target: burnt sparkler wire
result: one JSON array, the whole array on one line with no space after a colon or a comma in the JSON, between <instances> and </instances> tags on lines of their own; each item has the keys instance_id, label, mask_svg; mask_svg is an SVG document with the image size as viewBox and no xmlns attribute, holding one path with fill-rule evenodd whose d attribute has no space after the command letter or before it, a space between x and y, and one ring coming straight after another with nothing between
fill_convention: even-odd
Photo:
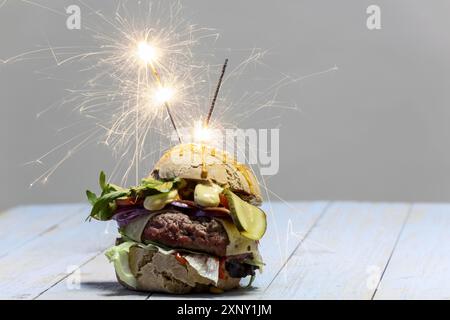
<instances>
[{"instance_id":1,"label":"burnt sparkler wire","mask_svg":"<svg viewBox=\"0 0 450 320\"><path fill-rule=\"evenodd\" d=\"M223 79L227 66L228 62L228 58L226 58L224 63L222 67L222 69L218 84L217 85L210 107L207 117L205 121L205 127L208 127L212 114L214 110L215 105L221 86Z\"/></svg>"},{"instance_id":2,"label":"burnt sparkler wire","mask_svg":"<svg viewBox=\"0 0 450 320\"><path fill-rule=\"evenodd\" d=\"M175 120L172 114L170 106L167 100L165 102L164 100L164 105L169 116L171 123L175 130L180 144L182 143L182 141L180 133L176 125ZM149 65L153 77L157 83L157 85L161 88L163 88L161 77L157 69L152 61L149 61L148 65Z\"/></svg>"}]
</instances>

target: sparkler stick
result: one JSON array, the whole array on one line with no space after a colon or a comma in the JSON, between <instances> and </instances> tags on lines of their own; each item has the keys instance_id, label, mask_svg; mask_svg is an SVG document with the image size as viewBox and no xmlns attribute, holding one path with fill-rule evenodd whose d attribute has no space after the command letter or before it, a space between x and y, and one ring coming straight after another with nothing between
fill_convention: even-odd
<instances>
[{"instance_id":1,"label":"sparkler stick","mask_svg":"<svg viewBox=\"0 0 450 320\"><path fill-rule=\"evenodd\" d=\"M179 142L182 143L181 136L176 125L175 120L171 112L170 107L168 100L170 97L170 91L166 88L164 88L161 78L160 74L155 66L154 61L156 59L157 53L154 47L150 45L145 41L138 44L138 54L140 58L145 64L147 69L149 67L154 78L158 86L160 91L161 99L164 105L169 116L171 122L177 134Z\"/></svg>"},{"instance_id":2,"label":"sparkler stick","mask_svg":"<svg viewBox=\"0 0 450 320\"><path fill-rule=\"evenodd\" d=\"M226 59L222 68L222 71L216 89L207 117L205 122L205 126L206 128L209 124L215 105L217 97L221 87L222 82L226 69L228 61L228 59Z\"/></svg>"},{"instance_id":3,"label":"sparkler stick","mask_svg":"<svg viewBox=\"0 0 450 320\"><path fill-rule=\"evenodd\" d=\"M203 123L203 125L201 121L196 122L194 130L194 138L200 141L203 148L205 142L211 139L211 132L208 127L215 105L221 86L226 69L228 61L228 59L226 59L222 68L221 74L214 94L209 111L207 117Z\"/></svg>"},{"instance_id":4,"label":"sparkler stick","mask_svg":"<svg viewBox=\"0 0 450 320\"><path fill-rule=\"evenodd\" d=\"M164 104L165 107L170 119L171 123L175 130L178 137L179 142L181 145L182 141L181 136L176 125L174 118L171 112L169 103L168 103L167 99L165 99ZM163 89L163 87L160 75L158 71L152 61L150 61L149 64L151 72L160 89Z\"/></svg>"},{"instance_id":5,"label":"sparkler stick","mask_svg":"<svg viewBox=\"0 0 450 320\"><path fill-rule=\"evenodd\" d=\"M199 126L196 129L196 135L200 138L202 151L202 169L201 174L202 178L206 178L208 174L206 164L204 160L205 152L205 141L210 139L210 132L208 128L209 124L221 86L226 69L228 61L226 58L223 66L220 77L213 98L207 117L203 126L203 128L199 122Z\"/></svg>"}]
</instances>

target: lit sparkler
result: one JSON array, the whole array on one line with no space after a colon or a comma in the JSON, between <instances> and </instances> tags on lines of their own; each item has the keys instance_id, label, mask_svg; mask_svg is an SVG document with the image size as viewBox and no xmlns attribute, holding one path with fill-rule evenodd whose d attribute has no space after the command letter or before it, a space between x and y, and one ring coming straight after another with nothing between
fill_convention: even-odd
<instances>
[{"instance_id":1,"label":"lit sparkler","mask_svg":"<svg viewBox=\"0 0 450 320\"><path fill-rule=\"evenodd\" d=\"M79 76L86 76L78 82L86 85L68 90L69 96L54 106L70 106L82 116L79 120L75 119L76 114L72 114L71 123L63 129L69 138L33 162L39 166L54 163L33 182L45 182L62 164L79 150L93 143L103 142L117 155L111 178L122 177L121 184L126 184L132 168L136 169L135 176L139 177L139 163L151 164L149 157L157 157L168 136L167 113L176 131L180 140L181 134L177 128L194 128L198 138L209 143L214 139L210 125L211 114L215 111L214 128L235 128L258 111L287 109L296 110L296 106L287 106L285 102L278 101L278 94L281 88L313 76L337 70L336 67L302 77L283 74L277 83L272 82L278 71L266 68L268 84L259 83L259 89L252 89L249 94L239 80L243 76L250 77L247 66L254 64L260 67L267 67L261 62L266 52L256 49L245 49L249 57L242 61L242 51L238 52L237 59L241 60L225 78L222 73L206 120L204 116L211 95L210 76L214 67L204 62L205 54L216 52L209 44L219 36L210 29L196 27L185 20L180 3L169 4L165 1L116 1L116 10L110 15L91 7L86 0L74 0L84 12L89 11L82 23L83 34L92 36L92 43L84 47L73 46L53 47L48 41L48 48L40 48L8 58L0 59L0 64L50 58L55 62L54 68L61 72L65 65L74 64ZM227 83L227 89L234 97L223 97L220 101L221 110L213 111L221 83ZM65 11L41 6L37 1L27 0L26 4L66 17ZM193 47L204 44L206 49L199 55L192 54ZM270 115L266 119L276 119L280 117L278 113ZM45 69L46 77L52 77L51 70ZM258 68L257 77L261 78L262 68ZM81 130L72 123L84 124Z\"/></svg>"},{"instance_id":2,"label":"lit sparkler","mask_svg":"<svg viewBox=\"0 0 450 320\"><path fill-rule=\"evenodd\" d=\"M207 116L204 122L198 121L195 122L193 135L194 141L199 142L203 144L211 142L212 134L211 130L209 127L210 122L215 106L216 102L223 80L224 75L228 64L228 59L226 59L223 65L219 80L214 93Z\"/></svg>"},{"instance_id":3,"label":"lit sparkler","mask_svg":"<svg viewBox=\"0 0 450 320\"><path fill-rule=\"evenodd\" d=\"M224 75L227 67L228 61L228 59L226 59L222 68L221 74L215 91L207 117L205 122L205 126L208 127L216 102L223 80Z\"/></svg>"},{"instance_id":4,"label":"lit sparkler","mask_svg":"<svg viewBox=\"0 0 450 320\"><path fill-rule=\"evenodd\" d=\"M175 125L174 113L181 128L194 128L194 139L198 142L212 144L216 138L210 127L210 121L222 82L227 83L227 89L233 92L234 98L221 100L221 109L216 111L215 118L220 120L220 127L237 128L243 119L247 119L257 112L264 110L277 110L275 116L271 115L266 119L280 119L279 110L298 110L297 106L278 100L278 94L282 88L316 76L336 71L337 66L300 77L278 72L263 64L264 51L252 48L245 50L249 56L241 62L224 79L225 63L206 119L202 121L204 113L202 107L208 104L211 65L194 59L190 50L202 40L218 38L210 29L199 28L184 21L180 3L167 5L167 1L116 1L117 7L112 15L108 16L88 5L85 0L73 0L90 13L83 20L83 29L94 39L94 44L84 47L70 46L52 47L48 41L48 48L40 48L0 60L0 65L36 59L52 58L59 70L66 64L76 64L76 70L85 75L85 86L69 89L69 96L58 105L71 107L91 122L62 143L32 162L40 166L54 163L30 184L45 183L58 168L78 151L92 143L102 142L110 148L117 157L111 179L122 177L121 185L126 185L130 170L135 167L136 180L140 177L139 162L153 163L146 158L152 156L159 157L160 146L147 146L147 139L151 136L154 144L162 144L157 138L167 138L167 128L164 121L167 112L181 142L181 137ZM239 81L242 75L248 76L248 66L254 64L266 68L268 84L259 83L258 88L252 88L249 94ZM66 17L66 12L44 6L32 0L20 0L41 9ZM274 196L282 200L277 194L268 189L264 178L260 177L267 198ZM258 78L261 79L262 68L258 68ZM0 8L7 2L0 0ZM176 108L170 108L176 99ZM155 80L156 86L151 85L151 79ZM273 82L275 77L280 77L279 81ZM37 115L43 115L50 107ZM71 124L66 129L76 128Z\"/></svg>"},{"instance_id":5,"label":"lit sparkler","mask_svg":"<svg viewBox=\"0 0 450 320\"><path fill-rule=\"evenodd\" d=\"M170 119L172 125L178 137L179 142L182 143L181 136L179 132L169 105L169 101L174 97L174 89L170 87L164 86L160 75L154 63L160 54L160 50L146 40L143 41L139 42L136 53L143 64L146 71L150 71L156 83L157 88L154 90L152 100L159 105L164 105ZM136 105L135 137L135 168L136 184L139 180L139 169L140 155L141 153L139 149L139 116L140 110L139 105ZM149 77L147 75L146 79L148 84ZM139 85L137 90L140 90Z\"/></svg>"},{"instance_id":6,"label":"lit sparkler","mask_svg":"<svg viewBox=\"0 0 450 320\"><path fill-rule=\"evenodd\" d=\"M156 102L164 105L169 116L171 122L177 134L179 142L182 143L181 136L176 125L173 115L170 109L169 102L174 94L174 89L169 87L164 87L161 78L160 74L155 66L154 62L157 57L158 51L156 48L145 41L139 43L138 48L138 55L139 57L145 65L146 69L148 66L157 84L158 89L155 93L155 100Z\"/></svg>"},{"instance_id":7,"label":"lit sparkler","mask_svg":"<svg viewBox=\"0 0 450 320\"><path fill-rule=\"evenodd\" d=\"M74 145L77 150L86 144L100 140L119 156L112 177L120 173L124 185L134 166L136 181L141 176L139 164L161 147L154 147L158 140L167 138L167 124L165 120L166 112L180 142L182 138L175 121L179 117L182 127L192 126L195 120L200 118L202 111L198 106L205 103L206 98L208 66L194 59L191 51L201 40L214 39L218 36L210 30L194 26L183 20L180 3L170 4L156 1L135 3L139 8L132 9L132 3L119 1L116 12L111 18L92 8L85 1L80 1L81 6L93 13L89 20L83 20L83 26L92 36L96 46L89 47L87 52L75 53L84 49L79 47L51 47L22 54L0 62L7 63L19 61L50 52L59 67L64 65L77 63L86 76L85 87L68 90L70 94L60 105L70 105L83 116L94 123L96 131L86 131L76 137L78 141L83 142L82 146ZM57 161L56 165L48 169L31 184L39 181L46 182L50 176L64 161ZM70 139L59 147L54 148L54 152L38 159L35 163L42 164L45 158L77 142ZM72 149L62 158L66 160L72 156L74 150ZM171 107L173 103L177 103L176 109ZM102 138L101 131L106 133Z\"/></svg>"},{"instance_id":8,"label":"lit sparkler","mask_svg":"<svg viewBox=\"0 0 450 320\"><path fill-rule=\"evenodd\" d=\"M153 46L149 44L145 41L143 41L138 44L138 48L137 53L140 59L146 64L150 63L151 62L156 59L157 55L157 51Z\"/></svg>"}]
</instances>

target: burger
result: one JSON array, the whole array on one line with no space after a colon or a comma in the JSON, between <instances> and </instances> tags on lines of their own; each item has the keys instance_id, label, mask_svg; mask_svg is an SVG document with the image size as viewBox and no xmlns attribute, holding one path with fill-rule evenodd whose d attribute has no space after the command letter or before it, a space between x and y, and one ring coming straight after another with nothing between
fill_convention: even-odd
<instances>
[{"instance_id":1,"label":"burger","mask_svg":"<svg viewBox=\"0 0 450 320\"><path fill-rule=\"evenodd\" d=\"M104 172L100 174L100 196L88 190L87 195L92 207L89 218L103 221L116 220L118 227L119 235L114 246L106 251L107 258L113 263L118 281L124 286L132 290L184 294L192 292L207 292L218 293L240 287L241 279L249 277L250 286L257 271L262 272L263 262L257 247L266 230L266 215L259 207L262 202L261 192L256 179L250 168L223 151L203 145L193 144L182 144L174 147L164 154L147 177L142 180L139 185L129 188L124 188L107 182Z\"/></svg>"}]
</instances>

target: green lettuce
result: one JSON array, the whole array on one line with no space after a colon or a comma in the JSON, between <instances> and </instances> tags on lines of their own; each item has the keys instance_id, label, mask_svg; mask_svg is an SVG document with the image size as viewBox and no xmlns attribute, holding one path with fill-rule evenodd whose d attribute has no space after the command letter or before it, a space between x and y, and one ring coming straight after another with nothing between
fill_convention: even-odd
<instances>
[{"instance_id":1,"label":"green lettuce","mask_svg":"<svg viewBox=\"0 0 450 320\"><path fill-rule=\"evenodd\" d=\"M219 271L220 263L218 258L206 254L184 249L174 249L149 241L145 243L136 242L124 236L125 241L119 245L114 246L107 250L105 254L110 262L114 263L116 273L120 280L133 288L137 288L137 281L130 269L128 255L131 247L137 246L143 249L158 252L165 255L174 254L178 252L184 252L183 256L186 260L189 266L197 272L198 279L205 279L217 285L219 278ZM253 261L246 260L244 263L255 265L262 268L263 263L258 261ZM251 286L255 278L255 274L250 277L249 283L245 287L247 288Z\"/></svg>"},{"instance_id":2,"label":"green lettuce","mask_svg":"<svg viewBox=\"0 0 450 320\"><path fill-rule=\"evenodd\" d=\"M130 247L137 246L145 250L155 251L165 255L176 254L180 250L169 249L152 243L144 244L132 241L126 241L119 245L112 247L105 252L105 254L109 261L113 263L118 277L122 281L132 288L137 288L137 280L130 270L128 254L129 256ZM188 265L196 272L197 281L206 281L215 285L217 285L219 278L219 272L220 262L218 258L205 254L191 253L187 253L182 256L186 259Z\"/></svg>"},{"instance_id":3,"label":"green lettuce","mask_svg":"<svg viewBox=\"0 0 450 320\"><path fill-rule=\"evenodd\" d=\"M118 278L132 288L137 288L137 281L131 271L129 264L129 260L128 255L131 247L136 244L133 242L125 242L117 246L113 246L104 253L110 262L114 263L114 267Z\"/></svg>"},{"instance_id":4,"label":"green lettuce","mask_svg":"<svg viewBox=\"0 0 450 320\"><path fill-rule=\"evenodd\" d=\"M103 221L110 220L116 209L116 205L115 200L122 198L141 199L143 200L146 196L169 192L173 189L178 187L178 185L182 182L181 179L176 179L169 181L164 181L148 178L143 179L139 185L129 188L123 188L114 184L108 183L106 181L106 174L102 171L99 178L99 183L101 190L101 194L98 196L93 192L89 190L86 191L86 195L90 204L93 205L88 219L92 218Z\"/></svg>"}]
</instances>

